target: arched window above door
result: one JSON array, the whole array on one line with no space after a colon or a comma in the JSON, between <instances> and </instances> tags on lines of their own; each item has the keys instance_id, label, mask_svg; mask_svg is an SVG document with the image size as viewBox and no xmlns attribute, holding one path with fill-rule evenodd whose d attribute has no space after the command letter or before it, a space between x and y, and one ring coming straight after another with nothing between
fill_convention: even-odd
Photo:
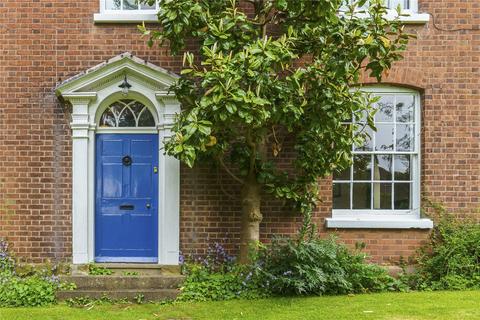
<instances>
[{"instance_id":1,"label":"arched window above door","mask_svg":"<svg viewBox=\"0 0 480 320\"><path fill-rule=\"evenodd\" d=\"M122 99L113 103L105 110L100 118L99 127L103 128L108 127L112 128L117 127L155 127L155 120L150 110L143 104L135 100Z\"/></svg>"}]
</instances>

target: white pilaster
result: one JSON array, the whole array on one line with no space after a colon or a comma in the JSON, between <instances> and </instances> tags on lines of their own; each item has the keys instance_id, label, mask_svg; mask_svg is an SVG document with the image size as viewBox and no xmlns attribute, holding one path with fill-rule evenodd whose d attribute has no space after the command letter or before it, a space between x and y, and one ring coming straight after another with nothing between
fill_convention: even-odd
<instances>
[{"instance_id":1,"label":"white pilaster","mask_svg":"<svg viewBox=\"0 0 480 320\"><path fill-rule=\"evenodd\" d=\"M89 182L88 178L89 132L89 118L88 109L90 101L96 98L96 94L92 93L75 93L77 94L64 95L64 98L72 104L72 120L71 124L72 132L72 179L73 183L72 188L72 242L73 264L83 264L89 262L89 253L88 240L89 230L88 203L89 205L88 190Z\"/></svg>"},{"instance_id":2,"label":"white pilaster","mask_svg":"<svg viewBox=\"0 0 480 320\"><path fill-rule=\"evenodd\" d=\"M180 212L180 164L179 160L165 154L163 145L165 140L171 136L171 130L176 114L180 112L180 105L175 96L164 92L156 92L157 99L163 104L162 113L159 117L159 137L160 141L159 146L160 172L164 173L164 177L160 177L159 198L162 202L159 209L159 229L160 233L159 250L159 263L166 265L177 265L179 262L179 256Z\"/></svg>"}]
</instances>

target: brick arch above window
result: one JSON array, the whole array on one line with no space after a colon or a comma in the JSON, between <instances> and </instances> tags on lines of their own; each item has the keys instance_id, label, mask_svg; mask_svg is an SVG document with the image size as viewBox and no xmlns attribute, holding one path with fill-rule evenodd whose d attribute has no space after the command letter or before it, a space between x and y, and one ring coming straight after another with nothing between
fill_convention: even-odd
<instances>
[{"instance_id":1,"label":"brick arch above window","mask_svg":"<svg viewBox=\"0 0 480 320\"><path fill-rule=\"evenodd\" d=\"M377 85L381 84L395 86L401 88L407 88L423 93L427 85L427 80L425 72L420 71L416 68L406 67L395 67L383 74L381 83L378 82L376 78L370 77L365 71L362 75L360 82L366 85Z\"/></svg>"}]
</instances>

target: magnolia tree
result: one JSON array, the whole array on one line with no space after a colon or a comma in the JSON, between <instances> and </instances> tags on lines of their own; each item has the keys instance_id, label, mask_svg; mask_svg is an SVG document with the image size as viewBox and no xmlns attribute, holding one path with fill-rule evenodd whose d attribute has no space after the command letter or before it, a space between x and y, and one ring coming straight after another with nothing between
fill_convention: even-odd
<instances>
[{"instance_id":1,"label":"magnolia tree","mask_svg":"<svg viewBox=\"0 0 480 320\"><path fill-rule=\"evenodd\" d=\"M297 0L161 0L159 15L160 28L154 30L141 26L141 32L148 37L150 45L168 43L172 55L183 54L183 67L180 78L172 88L182 105L182 111L176 120L172 138L166 142L165 151L191 167L202 161L216 162L242 187L239 196L242 206L240 242L240 262L248 261L248 248L259 240L259 225L262 220L261 197L266 192L295 204L298 211L309 217L318 199L318 180L350 165L352 145L360 143L366 138L365 127L373 127L374 98L362 93L359 88L359 77L363 71L380 80L382 73L389 69L393 62L400 59L410 36L403 32L401 22L386 20L386 10L381 1L360 1L346 5L340 0L301 1ZM294 161L291 167L284 167L279 160L287 151Z\"/></svg>"}]
</instances>

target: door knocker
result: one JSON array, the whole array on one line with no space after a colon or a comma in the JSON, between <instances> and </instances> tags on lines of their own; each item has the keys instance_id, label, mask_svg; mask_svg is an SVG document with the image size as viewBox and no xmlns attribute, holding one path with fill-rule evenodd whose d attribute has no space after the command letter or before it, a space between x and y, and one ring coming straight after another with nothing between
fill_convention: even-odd
<instances>
[{"instance_id":1,"label":"door knocker","mask_svg":"<svg viewBox=\"0 0 480 320\"><path fill-rule=\"evenodd\" d=\"M122 161L123 165L128 166L130 166L132 163L132 159L131 157L127 155L128 156L124 156L122 159Z\"/></svg>"}]
</instances>

